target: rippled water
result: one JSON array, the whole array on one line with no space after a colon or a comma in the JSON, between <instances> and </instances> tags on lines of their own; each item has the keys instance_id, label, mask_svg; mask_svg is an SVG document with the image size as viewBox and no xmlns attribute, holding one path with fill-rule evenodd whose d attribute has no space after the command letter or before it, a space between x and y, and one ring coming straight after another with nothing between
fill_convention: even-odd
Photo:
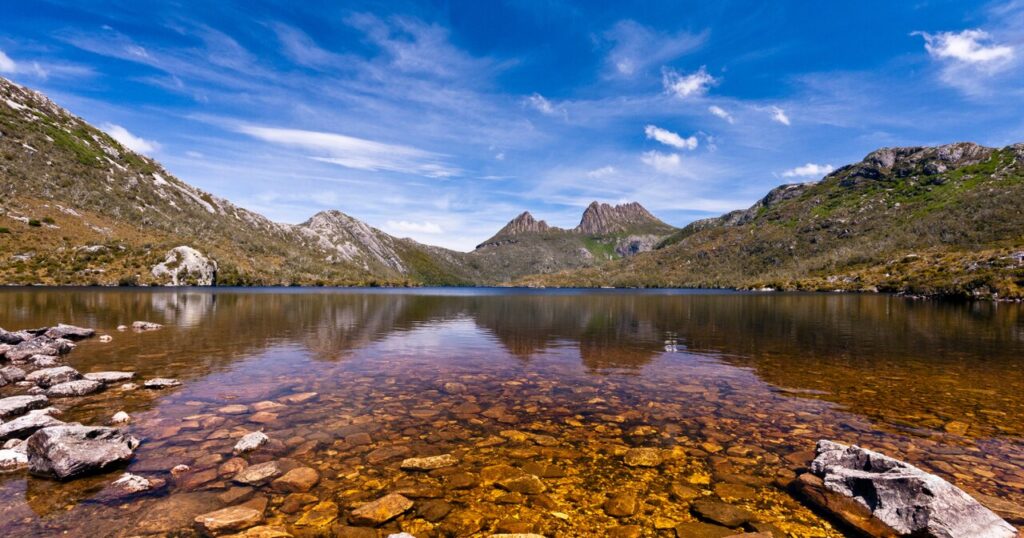
<instances>
[{"instance_id":1,"label":"rippled water","mask_svg":"<svg viewBox=\"0 0 1024 538\"><path fill-rule=\"evenodd\" d=\"M333 291L323 290L10 290L0 291L0 327L10 330L65 323L94 327L114 341L85 340L65 360L79 371L132 370L141 378L177 377L184 385L163 391L110 389L98 395L58 401L64 419L99 425L120 409L134 416L128 429L143 441L128 471L169 480L168 487L148 495L109 500L101 493L122 471L63 484L18 474L0 475L0 534L15 536L75 536L190 535L194 516L238 503L265 509L266 524L284 526L297 535L362 536L346 526L353 508L389 493L402 492L417 505L383 527L383 534L405 530L419 537L532 531L551 536L594 536L620 525L639 525L644 536L673 536L674 525L695 520L684 491L746 507L777 531L799 536L841 536L830 524L789 496L781 486L805 463L817 439L829 438L873 448L935 472L991 504L995 497L1024 505L1024 322L1021 305L918 302L887 296L604 291L579 292L468 290ZM245 459L250 463L281 459L317 470L321 480L305 494L288 493L270 484L246 490L231 481L231 448L242 434L262 429L274 441ZM519 496L493 486L494 465L508 465L542 475L544 492ZM445 453L456 455L460 464L426 474L399 470L402 458ZM622 453L637 446L662 448L665 462L657 468L626 467ZM635 514L614 518L602 507L609 494L628 490L638 494ZM164 330L143 333L117 332L114 327L137 320L163 322ZM188 473L171 476L171 467L188 464ZM0 397L23 389L0 387ZM290 397L313 391L312 399Z\"/></svg>"}]
</instances>

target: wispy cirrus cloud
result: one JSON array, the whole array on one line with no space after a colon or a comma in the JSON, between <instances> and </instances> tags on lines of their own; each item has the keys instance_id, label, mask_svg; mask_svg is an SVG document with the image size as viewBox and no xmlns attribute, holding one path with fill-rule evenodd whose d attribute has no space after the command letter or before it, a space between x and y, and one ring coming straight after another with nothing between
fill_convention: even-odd
<instances>
[{"instance_id":1,"label":"wispy cirrus cloud","mask_svg":"<svg viewBox=\"0 0 1024 538\"><path fill-rule=\"evenodd\" d=\"M631 20L621 20L604 33L604 38L614 44L607 54L606 60L609 76L618 77L631 77L647 70L653 66L660 65L698 49L707 42L708 32L691 33L684 31L673 33L660 32Z\"/></svg>"},{"instance_id":2,"label":"wispy cirrus cloud","mask_svg":"<svg viewBox=\"0 0 1024 538\"><path fill-rule=\"evenodd\" d=\"M771 116L772 120L783 125L789 126L791 123L789 116L786 114L785 110L777 106L773 106L770 108Z\"/></svg>"},{"instance_id":3,"label":"wispy cirrus cloud","mask_svg":"<svg viewBox=\"0 0 1024 538\"><path fill-rule=\"evenodd\" d=\"M384 143L336 133L247 125L240 125L235 129L239 132L266 142L309 150L319 154L310 156L316 160L354 169L374 172L385 171L417 175L434 178L444 178L458 175L462 171L445 163L445 155L409 146Z\"/></svg>"},{"instance_id":4,"label":"wispy cirrus cloud","mask_svg":"<svg viewBox=\"0 0 1024 538\"><path fill-rule=\"evenodd\" d=\"M712 105L708 107L708 111L713 115L726 121L732 125L735 121L733 116L727 111L721 107L716 105Z\"/></svg>"},{"instance_id":5,"label":"wispy cirrus cloud","mask_svg":"<svg viewBox=\"0 0 1024 538\"><path fill-rule=\"evenodd\" d=\"M1019 77L1013 77L1013 71L1018 73L1021 67L1018 52L1013 45L999 41L987 31L975 28L954 32L950 31L934 33L924 32L915 32L911 35L923 37L925 49L930 57L939 65L939 79L946 84L959 90L968 95L976 96L990 93L992 85L997 84L1000 79L1015 78L1019 88ZM1019 34L1017 40L1024 38L1024 34Z\"/></svg>"}]
</instances>

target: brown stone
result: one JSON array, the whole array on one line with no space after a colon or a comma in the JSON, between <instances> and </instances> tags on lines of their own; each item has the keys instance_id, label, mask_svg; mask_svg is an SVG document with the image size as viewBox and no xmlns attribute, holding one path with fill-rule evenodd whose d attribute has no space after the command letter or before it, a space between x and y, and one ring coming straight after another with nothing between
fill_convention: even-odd
<instances>
[{"instance_id":1,"label":"brown stone","mask_svg":"<svg viewBox=\"0 0 1024 538\"><path fill-rule=\"evenodd\" d=\"M607 499L603 505L605 513L613 517L628 517L633 515L637 512L639 503L636 494L632 492L622 492L613 495Z\"/></svg>"},{"instance_id":2,"label":"brown stone","mask_svg":"<svg viewBox=\"0 0 1024 538\"><path fill-rule=\"evenodd\" d=\"M721 502L710 500L698 500L693 503L691 508L696 515L702 519L723 525L729 527L737 527L754 520L754 514L747 509Z\"/></svg>"},{"instance_id":3,"label":"brown stone","mask_svg":"<svg viewBox=\"0 0 1024 538\"><path fill-rule=\"evenodd\" d=\"M430 499L419 504L417 510L417 515L430 522L437 522L441 520L452 511L452 505L442 500L436 499Z\"/></svg>"},{"instance_id":4,"label":"brown stone","mask_svg":"<svg viewBox=\"0 0 1024 538\"><path fill-rule=\"evenodd\" d=\"M608 538L640 538L642 531L641 527L634 525L625 525L613 527L608 531Z\"/></svg>"},{"instance_id":5,"label":"brown stone","mask_svg":"<svg viewBox=\"0 0 1024 538\"><path fill-rule=\"evenodd\" d=\"M195 517L194 522L201 530L213 534L220 534L225 532L241 530L255 525L263 521L263 512L249 507L239 506L232 506Z\"/></svg>"},{"instance_id":6,"label":"brown stone","mask_svg":"<svg viewBox=\"0 0 1024 538\"><path fill-rule=\"evenodd\" d=\"M677 538L725 538L736 534L736 531L728 528L702 522L688 522L677 525L675 528Z\"/></svg>"},{"instance_id":7,"label":"brown stone","mask_svg":"<svg viewBox=\"0 0 1024 538\"><path fill-rule=\"evenodd\" d=\"M355 525L374 526L380 525L398 516L412 508L414 503L407 498L399 494L392 493L376 500L365 504L352 511L351 516L351 520Z\"/></svg>"},{"instance_id":8,"label":"brown stone","mask_svg":"<svg viewBox=\"0 0 1024 538\"><path fill-rule=\"evenodd\" d=\"M338 508L337 504L331 501L322 501L317 504L311 509L303 514L295 523L296 527L321 528L325 528L331 525L338 517Z\"/></svg>"},{"instance_id":9,"label":"brown stone","mask_svg":"<svg viewBox=\"0 0 1024 538\"><path fill-rule=\"evenodd\" d=\"M546 490L546 486L539 478L534 475L524 473L518 476L501 479L496 482L497 486L508 491L512 491L525 494L533 495L542 493Z\"/></svg>"},{"instance_id":10,"label":"brown stone","mask_svg":"<svg viewBox=\"0 0 1024 538\"><path fill-rule=\"evenodd\" d=\"M858 530L871 536L882 537L891 537L900 536L897 532L873 516L869 509L852 498L832 491L827 488L821 478L810 473L805 473L798 476L791 485L791 489L814 505L838 518Z\"/></svg>"},{"instance_id":11,"label":"brown stone","mask_svg":"<svg viewBox=\"0 0 1024 538\"><path fill-rule=\"evenodd\" d=\"M304 492L309 490L318 482L320 478L319 474L316 470L309 467L298 467L287 472L283 475L272 482L273 489L285 492Z\"/></svg>"},{"instance_id":12,"label":"brown stone","mask_svg":"<svg viewBox=\"0 0 1024 538\"><path fill-rule=\"evenodd\" d=\"M624 456L624 461L628 466L635 467L655 467L661 464L663 459L659 450L655 448L633 448L628 450Z\"/></svg>"}]
</instances>

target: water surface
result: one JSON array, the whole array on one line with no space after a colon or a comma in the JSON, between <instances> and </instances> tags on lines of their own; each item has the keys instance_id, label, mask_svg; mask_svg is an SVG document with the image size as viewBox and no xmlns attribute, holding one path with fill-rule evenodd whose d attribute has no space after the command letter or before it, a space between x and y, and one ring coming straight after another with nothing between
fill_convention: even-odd
<instances>
[{"instance_id":1,"label":"water surface","mask_svg":"<svg viewBox=\"0 0 1024 538\"><path fill-rule=\"evenodd\" d=\"M16 474L0 476L0 534L15 536L113 536L191 534L193 516L240 502L266 507L266 521L301 533L340 532L354 506L392 492L406 493L418 506L385 526L384 533L403 529L421 537L530 530L550 536L601 536L615 525L639 525L645 536L673 536L673 525L694 520L688 502L671 493L681 487L754 510L766 523L797 537L843 535L781 489L820 438L828 438L873 448L933 471L989 503L996 497L1024 505L1024 320L1021 305L916 301L891 296L701 292L441 290L109 290L13 289L0 292L0 327L12 330L65 322L96 328L113 342L85 341L66 358L78 371L133 370L142 378L177 377L184 385L165 391L111 389L99 395L57 402L66 419L101 425L120 409L134 416L129 431L144 441L128 471L169 479L168 487L152 495L110 501L100 491L122 471L63 484ZM318 470L321 480L307 494L295 495L266 486L240 492L225 467L238 436L262 429L275 442L246 458L251 464L285 457ZM488 482L495 465L508 465L544 475L544 493L514 496ZM444 453L459 457L459 465L427 474L399 470L401 458ZM601 508L610 492L636 490L641 504L634 515L616 519ZM621 457L629 447L661 447L666 461L657 469L627 467ZM303 516L323 500L337 504L336 519L319 529ZM116 332L115 327L137 320L163 322L165 329L148 333ZM452 509L445 518L420 512L440 505ZM190 465L190 472L172 477L168 470L178 464ZM5 386L2 397L22 390ZM309 400L288 397L313 392Z\"/></svg>"}]
</instances>

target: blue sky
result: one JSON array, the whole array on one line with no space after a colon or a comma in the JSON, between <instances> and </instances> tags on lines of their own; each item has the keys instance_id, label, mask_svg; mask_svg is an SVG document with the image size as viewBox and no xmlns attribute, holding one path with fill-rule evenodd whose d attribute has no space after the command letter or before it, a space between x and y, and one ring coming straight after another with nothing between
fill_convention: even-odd
<instances>
[{"instance_id":1,"label":"blue sky","mask_svg":"<svg viewBox=\"0 0 1024 538\"><path fill-rule=\"evenodd\" d=\"M390 233L467 251L524 209L556 226L573 227L589 201L638 201L674 225L748 206L777 184L813 180L882 146L927 145L966 140L997 146L1024 141L1024 0L989 2L948 1L806 2L444 2L47 2L8 2L0 26L0 74L35 88L137 150L157 158L181 179L283 222L300 222L322 209L340 209Z\"/></svg>"}]
</instances>

